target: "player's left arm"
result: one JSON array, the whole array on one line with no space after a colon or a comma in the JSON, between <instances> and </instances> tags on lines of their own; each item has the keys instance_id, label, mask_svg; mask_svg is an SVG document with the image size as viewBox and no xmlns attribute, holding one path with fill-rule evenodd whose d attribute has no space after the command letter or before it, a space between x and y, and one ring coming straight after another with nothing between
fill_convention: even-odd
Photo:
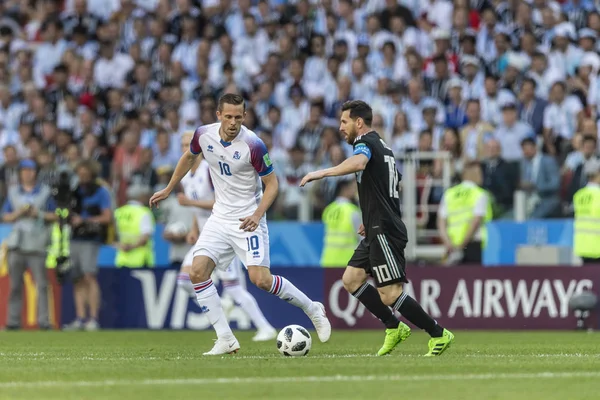
<instances>
[{"instance_id":1,"label":"player's left arm","mask_svg":"<svg viewBox=\"0 0 600 400\"><path fill-rule=\"evenodd\" d=\"M257 141L251 145L251 149L250 160L254 168L261 178L264 189L263 196L255 211L251 216L244 218L240 218L241 224L240 229L247 231L255 231L260 221L275 200L278 194L278 190L279 186L277 178L265 144L257 137Z\"/></svg>"}]
</instances>

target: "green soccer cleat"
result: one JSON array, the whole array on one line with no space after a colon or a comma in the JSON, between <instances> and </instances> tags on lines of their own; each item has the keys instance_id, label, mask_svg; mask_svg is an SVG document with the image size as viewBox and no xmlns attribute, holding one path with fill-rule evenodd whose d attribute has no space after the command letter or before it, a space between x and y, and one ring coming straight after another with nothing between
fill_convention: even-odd
<instances>
[{"instance_id":1,"label":"green soccer cleat","mask_svg":"<svg viewBox=\"0 0 600 400\"><path fill-rule=\"evenodd\" d=\"M405 340L409 337L411 333L411 329L404 323L400 322L398 328L392 329L386 329L386 335L383 346L379 350L377 354L379 356L387 355L393 351L396 346Z\"/></svg>"},{"instance_id":2,"label":"green soccer cleat","mask_svg":"<svg viewBox=\"0 0 600 400\"><path fill-rule=\"evenodd\" d=\"M449 348L454 341L454 334L448 330L444 328L442 337L431 338L428 343L429 351L425 356L428 357L432 357L441 355L445 350Z\"/></svg>"}]
</instances>

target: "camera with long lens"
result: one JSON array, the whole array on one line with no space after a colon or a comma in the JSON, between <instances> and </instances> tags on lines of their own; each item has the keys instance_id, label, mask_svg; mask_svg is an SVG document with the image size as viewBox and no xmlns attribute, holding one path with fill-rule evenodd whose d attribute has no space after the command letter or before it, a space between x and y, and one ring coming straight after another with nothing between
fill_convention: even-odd
<instances>
[{"instance_id":1,"label":"camera with long lens","mask_svg":"<svg viewBox=\"0 0 600 400\"><path fill-rule=\"evenodd\" d=\"M53 239L58 247L56 257L56 275L59 282L63 282L71 269L71 265L69 255L68 243L71 235L71 228L69 223L72 209L74 204L74 200L73 193L71 189L71 179L68 172L62 171L52 186L52 196L56 204L56 213L58 217L57 225L59 237Z\"/></svg>"},{"instance_id":2,"label":"camera with long lens","mask_svg":"<svg viewBox=\"0 0 600 400\"><path fill-rule=\"evenodd\" d=\"M52 187L52 196L56 204L57 208L66 209L71 209L73 204L73 197L71 187L71 179L69 173L64 171L59 174L58 178Z\"/></svg>"}]
</instances>

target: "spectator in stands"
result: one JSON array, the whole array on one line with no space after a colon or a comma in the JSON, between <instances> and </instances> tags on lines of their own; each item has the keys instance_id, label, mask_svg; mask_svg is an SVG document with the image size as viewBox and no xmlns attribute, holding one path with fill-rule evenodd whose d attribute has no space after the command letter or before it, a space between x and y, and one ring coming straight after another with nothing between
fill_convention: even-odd
<instances>
[{"instance_id":1,"label":"spectator in stands","mask_svg":"<svg viewBox=\"0 0 600 400\"><path fill-rule=\"evenodd\" d=\"M531 127L524 122L517 120L517 105L513 102L509 102L502 105L502 123L499 125L494 134L495 139L500 143L502 151L502 158L508 162L516 162L521 160L523 156L521 144L525 138L535 138L534 133Z\"/></svg>"},{"instance_id":2,"label":"spectator in stands","mask_svg":"<svg viewBox=\"0 0 600 400\"><path fill-rule=\"evenodd\" d=\"M574 169L567 194L567 202L571 205L575 192L584 187L587 183L588 176L584 172L586 163L593 163L599 160L597 149L597 138L594 136L585 136L582 138L581 151L581 157L582 155L581 163Z\"/></svg>"},{"instance_id":3,"label":"spectator in stands","mask_svg":"<svg viewBox=\"0 0 600 400\"><path fill-rule=\"evenodd\" d=\"M481 120L481 109L479 99L471 99L467 101L466 108L466 115L469 122L460 130L460 139L463 152L462 157L469 161L483 160L484 152L485 143L493 137L494 128L488 123Z\"/></svg>"},{"instance_id":4,"label":"spectator in stands","mask_svg":"<svg viewBox=\"0 0 600 400\"><path fill-rule=\"evenodd\" d=\"M494 212L494 216L510 216L513 207L514 197L513 195L516 189L518 181L518 170L504 160L501 156L502 152L500 142L492 138L485 143L485 158L482 162L482 173L483 178L482 187L488 191L493 197Z\"/></svg>"},{"instance_id":5,"label":"spectator in stands","mask_svg":"<svg viewBox=\"0 0 600 400\"><path fill-rule=\"evenodd\" d=\"M523 79L518 96L519 102L519 117L521 121L526 123L532 127L535 134L539 136L543 134L543 123L544 111L547 105L546 101L536 96L537 83L533 78L527 77Z\"/></svg>"},{"instance_id":6,"label":"spectator in stands","mask_svg":"<svg viewBox=\"0 0 600 400\"><path fill-rule=\"evenodd\" d=\"M98 256L101 245L106 239L107 229L112 220L112 203L109 191L101 185L98 179L98 166L94 161L84 160L76 168L79 184L74 192L77 203L72 213L71 222L73 232L70 248L76 317L74 321L64 327L69 330L95 330L99 328L98 319L100 304L100 292L97 279L98 268L97 264Z\"/></svg>"},{"instance_id":7,"label":"spectator in stands","mask_svg":"<svg viewBox=\"0 0 600 400\"><path fill-rule=\"evenodd\" d=\"M444 131L443 121L445 117L444 110L438 102L431 98L423 99L422 106L422 122L418 129L421 130L428 130L432 133L433 147L434 151L439 149ZM412 121L413 118L417 118L419 117L412 114L406 114L411 116L408 121ZM413 129L414 124L409 124L409 128Z\"/></svg>"},{"instance_id":8,"label":"spectator in stands","mask_svg":"<svg viewBox=\"0 0 600 400\"><path fill-rule=\"evenodd\" d=\"M4 162L0 170L0 197L3 201L5 199L9 189L18 183L18 172L19 158L15 147L11 145L8 145L3 148Z\"/></svg>"},{"instance_id":9,"label":"spectator in stands","mask_svg":"<svg viewBox=\"0 0 600 400\"><path fill-rule=\"evenodd\" d=\"M416 149L418 140L416 132L410 131L410 125L407 116L404 112L400 111L395 114L392 132L393 132L391 140L391 147L395 155L400 156L404 153ZM422 111L425 115L426 110ZM434 107L433 111L435 111Z\"/></svg>"},{"instance_id":10,"label":"spectator in stands","mask_svg":"<svg viewBox=\"0 0 600 400\"><path fill-rule=\"evenodd\" d=\"M319 148L322 135L325 128L322 122L324 107L322 103L315 103L317 102L311 104L310 108L309 117L304 127L300 129L297 139L297 144L304 152L308 161L311 162L317 154Z\"/></svg>"},{"instance_id":11,"label":"spectator in stands","mask_svg":"<svg viewBox=\"0 0 600 400\"><path fill-rule=\"evenodd\" d=\"M179 153L172 150L172 141L167 131L163 128L158 128L155 140L151 145L151 150L153 151L152 162L152 166L155 168L162 166L170 166L174 169L179 159Z\"/></svg>"},{"instance_id":12,"label":"spectator in stands","mask_svg":"<svg viewBox=\"0 0 600 400\"><path fill-rule=\"evenodd\" d=\"M451 158L450 161L450 170L448 172L453 182L459 180L463 167L464 161L461 157L462 153L462 147L460 139L456 130L451 128L447 128L444 133L441 146L440 151L445 151L449 153ZM442 178L444 166L442 159L436 159L434 162L434 176Z\"/></svg>"},{"instance_id":13,"label":"spectator in stands","mask_svg":"<svg viewBox=\"0 0 600 400\"><path fill-rule=\"evenodd\" d=\"M139 167L133 172L130 182L131 185L137 184L136 185L145 187L154 188L158 183L158 177L154 168L153 167L153 153L152 149L148 148L144 148L141 152L140 161Z\"/></svg>"},{"instance_id":14,"label":"spectator in stands","mask_svg":"<svg viewBox=\"0 0 600 400\"><path fill-rule=\"evenodd\" d=\"M125 195L126 189L132 174L139 166L141 153L141 148L138 144L139 137L133 131L126 131L122 136L121 142L115 151L111 171L111 177L112 187L117 188L117 198L118 204L123 204L125 200Z\"/></svg>"},{"instance_id":15,"label":"spectator in stands","mask_svg":"<svg viewBox=\"0 0 600 400\"><path fill-rule=\"evenodd\" d=\"M559 195L560 183L560 172L557 164L554 158L548 155L542 154L538 151L536 144L535 139L529 137L522 140L522 149L523 159L521 160L520 179L520 183L519 188L523 190L527 193L527 213L530 219L539 219L557 217L560 213L560 199Z\"/></svg>"},{"instance_id":16,"label":"spectator in stands","mask_svg":"<svg viewBox=\"0 0 600 400\"><path fill-rule=\"evenodd\" d=\"M446 113L446 119L445 126L454 129L461 129L468 121L462 94L463 88L463 82L457 78L451 78L446 85L447 98Z\"/></svg>"},{"instance_id":17,"label":"spectator in stands","mask_svg":"<svg viewBox=\"0 0 600 400\"><path fill-rule=\"evenodd\" d=\"M564 158L569 141L581 126L584 116L584 112L583 107L579 98L573 95L567 95L567 87L565 81L559 81L552 85L550 93L550 102L544 112L544 119L543 123L544 131L544 146L551 155L560 156Z\"/></svg>"}]
</instances>

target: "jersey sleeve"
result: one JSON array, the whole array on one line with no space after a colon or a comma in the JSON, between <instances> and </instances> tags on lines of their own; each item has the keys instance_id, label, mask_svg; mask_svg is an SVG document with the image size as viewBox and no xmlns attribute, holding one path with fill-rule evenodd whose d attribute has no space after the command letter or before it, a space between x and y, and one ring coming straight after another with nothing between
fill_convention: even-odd
<instances>
[{"instance_id":1,"label":"jersey sleeve","mask_svg":"<svg viewBox=\"0 0 600 400\"><path fill-rule=\"evenodd\" d=\"M202 127L198 127L195 131L191 141L190 144L190 152L193 154L200 154L202 151L200 144L200 137L205 133L206 129L206 128Z\"/></svg>"},{"instance_id":2,"label":"jersey sleeve","mask_svg":"<svg viewBox=\"0 0 600 400\"><path fill-rule=\"evenodd\" d=\"M360 154L364 155L370 160L372 154L371 149L367 143L363 141L359 141L354 144L353 149L353 153L354 155L358 155Z\"/></svg>"},{"instance_id":3,"label":"jersey sleeve","mask_svg":"<svg viewBox=\"0 0 600 400\"><path fill-rule=\"evenodd\" d=\"M250 156L251 162L254 168L261 177L268 175L273 172L274 168L270 159L267 148L263 141L260 138L256 137L249 143L250 151Z\"/></svg>"}]
</instances>

